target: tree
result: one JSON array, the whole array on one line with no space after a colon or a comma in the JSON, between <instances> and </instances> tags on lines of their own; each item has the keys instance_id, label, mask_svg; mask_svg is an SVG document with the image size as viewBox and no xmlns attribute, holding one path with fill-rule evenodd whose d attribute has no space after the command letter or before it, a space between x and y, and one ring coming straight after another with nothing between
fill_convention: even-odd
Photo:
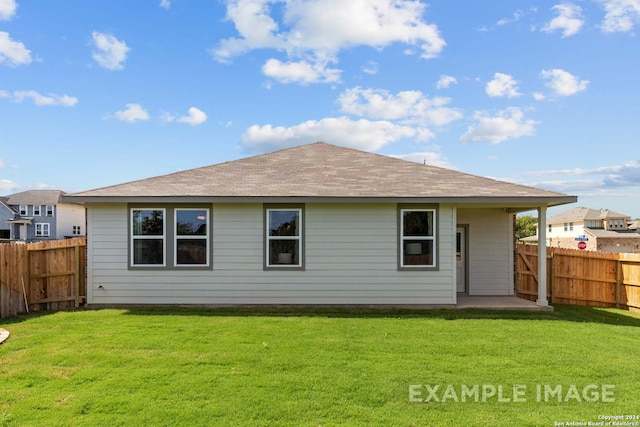
<instances>
[{"instance_id":1,"label":"tree","mask_svg":"<svg viewBox=\"0 0 640 427\"><path fill-rule=\"evenodd\" d=\"M516 238L519 239L526 237L532 236L536 235L537 218L530 215L516 217Z\"/></svg>"}]
</instances>

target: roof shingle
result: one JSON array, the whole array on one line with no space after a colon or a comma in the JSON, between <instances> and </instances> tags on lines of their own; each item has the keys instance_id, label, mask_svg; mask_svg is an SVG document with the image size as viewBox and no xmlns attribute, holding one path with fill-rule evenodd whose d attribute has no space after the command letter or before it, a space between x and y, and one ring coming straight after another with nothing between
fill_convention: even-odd
<instances>
[{"instance_id":1,"label":"roof shingle","mask_svg":"<svg viewBox=\"0 0 640 427\"><path fill-rule=\"evenodd\" d=\"M318 142L247 158L92 190L75 193L71 197L177 197L181 196L202 197L308 197L371 198L390 197L407 198L474 197L519 197L560 198L571 197L564 194L467 174L452 170L410 162L390 157Z\"/></svg>"}]
</instances>

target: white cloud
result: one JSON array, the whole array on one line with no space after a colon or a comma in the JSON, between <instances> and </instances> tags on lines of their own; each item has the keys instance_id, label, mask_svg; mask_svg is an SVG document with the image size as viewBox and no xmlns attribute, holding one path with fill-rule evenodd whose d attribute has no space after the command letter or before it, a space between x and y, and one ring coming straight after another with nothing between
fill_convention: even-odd
<instances>
[{"instance_id":1,"label":"white cloud","mask_svg":"<svg viewBox=\"0 0 640 427\"><path fill-rule=\"evenodd\" d=\"M579 33L584 23L582 16L582 9L577 5L570 3L564 3L553 6L552 10L556 11L558 15L541 28L541 31L550 33L561 29L563 33L562 37L568 37Z\"/></svg>"},{"instance_id":2,"label":"white cloud","mask_svg":"<svg viewBox=\"0 0 640 427\"><path fill-rule=\"evenodd\" d=\"M560 191L590 191L602 189L611 189L635 187L640 187L640 161L634 160L620 165L614 165L591 168L580 168L536 171L527 173L528 176L540 176L544 177L557 176L565 179L547 180L539 183L546 188L551 188ZM585 177L589 177L585 179L577 179L574 177Z\"/></svg>"},{"instance_id":3,"label":"white cloud","mask_svg":"<svg viewBox=\"0 0 640 427\"><path fill-rule=\"evenodd\" d=\"M376 75L378 72L379 65L377 62L373 61L368 61L366 65L362 67L362 71L367 74L372 75Z\"/></svg>"},{"instance_id":4,"label":"white cloud","mask_svg":"<svg viewBox=\"0 0 640 427\"><path fill-rule=\"evenodd\" d=\"M502 26L519 21L522 17L524 15L522 11L518 10L512 14L512 17L508 18L503 18L498 21L497 20L496 26Z\"/></svg>"},{"instance_id":5,"label":"white cloud","mask_svg":"<svg viewBox=\"0 0 640 427\"><path fill-rule=\"evenodd\" d=\"M510 75L502 73L494 73L494 79L488 82L485 89L488 96L493 97L503 97L505 96L510 98L522 95L518 92L517 81Z\"/></svg>"},{"instance_id":6,"label":"white cloud","mask_svg":"<svg viewBox=\"0 0 640 427\"><path fill-rule=\"evenodd\" d=\"M543 93L539 92L534 92L532 96L537 101L542 101L546 99L546 97Z\"/></svg>"},{"instance_id":7,"label":"white cloud","mask_svg":"<svg viewBox=\"0 0 640 427\"><path fill-rule=\"evenodd\" d=\"M0 158L0 169L5 168L13 169L17 169L20 167L17 165L8 164L4 159Z\"/></svg>"},{"instance_id":8,"label":"white cloud","mask_svg":"<svg viewBox=\"0 0 640 427\"><path fill-rule=\"evenodd\" d=\"M446 106L451 102L450 98L441 97L429 98L419 91L401 91L394 95L383 89L365 89L358 87L345 90L341 93L338 99L341 111L348 114L367 117L372 119L393 120L399 120L401 124L411 124L443 126L462 117L461 113L457 110Z\"/></svg>"},{"instance_id":9,"label":"white cloud","mask_svg":"<svg viewBox=\"0 0 640 427\"><path fill-rule=\"evenodd\" d=\"M196 107L191 107L188 111L188 115L180 117L177 117L171 114L167 113L163 114L160 119L164 122L174 122L185 123L190 125L195 126L202 124L207 121L207 117L206 113Z\"/></svg>"},{"instance_id":10,"label":"white cloud","mask_svg":"<svg viewBox=\"0 0 640 427\"><path fill-rule=\"evenodd\" d=\"M634 27L640 20L640 0L601 0L606 13L601 26L601 30L606 33L621 32L627 32L632 31Z\"/></svg>"},{"instance_id":11,"label":"white cloud","mask_svg":"<svg viewBox=\"0 0 640 427\"><path fill-rule=\"evenodd\" d=\"M170 5L170 0L161 0L159 6L166 9L170 9L171 3Z\"/></svg>"},{"instance_id":12,"label":"white cloud","mask_svg":"<svg viewBox=\"0 0 640 427\"><path fill-rule=\"evenodd\" d=\"M102 67L111 70L122 70L124 67L123 63L127 58L128 53L131 49L127 46L125 42L118 39L112 35L94 31L92 34L93 41L95 49L92 56L95 61Z\"/></svg>"},{"instance_id":13,"label":"white cloud","mask_svg":"<svg viewBox=\"0 0 640 427\"><path fill-rule=\"evenodd\" d=\"M228 62L234 57L255 49L273 49L285 52L291 64L299 64L303 58L305 63L322 64L335 60L341 50L357 46L367 46L378 49L397 43L419 48L423 58L428 59L438 56L446 44L436 25L426 23L423 18L427 6L420 2L408 0L328 0L302 1L276 0L228 0L226 18L234 23L239 36L221 40L211 52L217 61ZM293 83L301 79L291 79Z\"/></svg>"},{"instance_id":14,"label":"white cloud","mask_svg":"<svg viewBox=\"0 0 640 427\"><path fill-rule=\"evenodd\" d=\"M66 95L49 94L48 96L43 95L34 90L28 90L26 91L15 91L12 97L15 102L23 102L24 99L32 99L35 105L40 106L58 106L71 107L77 104L78 100L77 98Z\"/></svg>"},{"instance_id":15,"label":"white cloud","mask_svg":"<svg viewBox=\"0 0 640 427\"><path fill-rule=\"evenodd\" d=\"M391 157L397 158L417 163L440 167L450 169L456 169L440 152L430 152L426 151L424 152L415 152L406 154L396 155L388 155Z\"/></svg>"},{"instance_id":16,"label":"white cloud","mask_svg":"<svg viewBox=\"0 0 640 427\"><path fill-rule=\"evenodd\" d=\"M119 120L131 123L137 121L144 121L149 120L150 117L148 113L140 104L134 103L126 104L127 109L115 112L115 117Z\"/></svg>"},{"instance_id":17,"label":"white cloud","mask_svg":"<svg viewBox=\"0 0 640 427\"><path fill-rule=\"evenodd\" d=\"M398 125L388 121L371 121L363 119L355 121L345 117L325 118L319 121L311 120L289 127L266 125L254 125L247 129L242 136L242 143L249 151L262 151L289 147L317 141L323 141L368 151L375 151L390 143L409 137L425 140L433 136L429 131Z\"/></svg>"},{"instance_id":18,"label":"white cloud","mask_svg":"<svg viewBox=\"0 0 640 427\"><path fill-rule=\"evenodd\" d=\"M191 107L188 111L188 115L181 117L176 120L179 122L188 124L192 126L196 126L206 122L207 118L206 113L199 109L195 107Z\"/></svg>"},{"instance_id":19,"label":"white cloud","mask_svg":"<svg viewBox=\"0 0 640 427\"><path fill-rule=\"evenodd\" d=\"M327 68L327 63L319 63L311 64L306 61L284 63L276 59L270 59L262 66L262 71L265 75L274 79L282 83L298 83L304 85L311 83L333 83L340 81L340 70L332 68Z\"/></svg>"},{"instance_id":20,"label":"white cloud","mask_svg":"<svg viewBox=\"0 0 640 427\"><path fill-rule=\"evenodd\" d=\"M15 0L0 0L0 21L7 21L13 18L15 14L17 7Z\"/></svg>"},{"instance_id":21,"label":"white cloud","mask_svg":"<svg viewBox=\"0 0 640 427\"><path fill-rule=\"evenodd\" d=\"M492 144L497 144L510 139L518 138L524 136L530 136L534 134L536 122L530 119L525 119L523 113L520 108L515 107L511 107L504 110L500 111L494 116L489 116L483 112L476 112L475 116L476 124L470 126L465 134L460 138L461 142L488 142Z\"/></svg>"},{"instance_id":22,"label":"white cloud","mask_svg":"<svg viewBox=\"0 0 640 427\"><path fill-rule=\"evenodd\" d=\"M551 69L549 70L543 70L539 75L546 81L545 85L554 91L555 94L561 96L570 96L585 90L590 82L587 80L581 80L577 77L566 71L561 69Z\"/></svg>"},{"instance_id":23,"label":"white cloud","mask_svg":"<svg viewBox=\"0 0 640 427\"><path fill-rule=\"evenodd\" d=\"M443 89L448 88L453 84L457 84L458 82L456 78L452 76L442 74L436 84L436 88L439 89Z\"/></svg>"},{"instance_id":24,"label":"white cloud","mask_svg":"<svg viewBox=\"0 0 640 427\"><path fill-rule=\"evenodd\" d=\"M8 65L13 66L28 64L32 61L29 49L26 49L25 45L21 42L15 41L10 38L9 33L0 30L0 64L6 62Z\"/></svg>"},{"instance_id":25,"label":"white cloud","mask_svg":"<svg viewBox=\"0 0 640 427\"><path fill-rule=\"evenodd\" d=\"M5 193L13 192L17 189L21 187L21 185L17 183L10 180L4 179L0 179L0 192Z\"/></svg>"}]
</instances>

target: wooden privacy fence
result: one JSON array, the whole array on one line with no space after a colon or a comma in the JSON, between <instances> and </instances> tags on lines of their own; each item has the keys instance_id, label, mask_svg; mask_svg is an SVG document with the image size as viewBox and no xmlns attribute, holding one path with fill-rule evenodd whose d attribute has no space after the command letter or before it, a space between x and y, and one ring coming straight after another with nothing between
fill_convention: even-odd
<instances>
[{"instance_id":1,"label":"wooden privacy fence","mask_svg":"<svg viewBox=\"0 0 640 427\"><path fill-rule=\"evenodd\" d=\"M47 241L27 244L0 244L0 318L11 316L22 312L31 311L64 309L77 307L86 299L86 238L75 238L66 240Z\"/></svg>"},{"instance_id":2,"label":"wooden privacy fence","mask_svg":"<svg viewBox=\"0 0 640 427\"><path fill-rule=\"evenodd\" d=\"M555 248L547 247L547 295L550 303L623 308L640 312L640 254L620 253L611 253ZM538 260L537 245L526 245L518 244L516 264L516 296L532 300L537 299L538 280Z\"/></svg>"}]
</instances>

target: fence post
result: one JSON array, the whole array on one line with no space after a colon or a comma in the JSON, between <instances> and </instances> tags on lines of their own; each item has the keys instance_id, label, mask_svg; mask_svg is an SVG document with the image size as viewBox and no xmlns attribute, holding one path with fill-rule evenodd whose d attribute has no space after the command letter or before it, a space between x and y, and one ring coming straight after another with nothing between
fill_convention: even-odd
<instances>
[{"instance_id":1,"label":"fence post","mask_svg":"<svg viewBox=\"0 0 640 427\"><path fill-rule=\"evenodd\" d=\"M554 277L555 273L554 266L554 253L551 249L550 253L549 262L550 271L549 286L549 298L552 305L555 301L554 300L554 284L555 282Z\"/></svg>"},{"instance_id":2,"label":"fence post","mask_svg":"<svg viewBox=\"0 0 640 427\"><path fill-rule=\"evenodd\" d=\"M621 288L623 280L622 275L623 277L623 274L622 263L620 259L616 259L616 273L615 296L615 304L616 308L620 308L620 302Z\"/></svg>"}]
</instances>

